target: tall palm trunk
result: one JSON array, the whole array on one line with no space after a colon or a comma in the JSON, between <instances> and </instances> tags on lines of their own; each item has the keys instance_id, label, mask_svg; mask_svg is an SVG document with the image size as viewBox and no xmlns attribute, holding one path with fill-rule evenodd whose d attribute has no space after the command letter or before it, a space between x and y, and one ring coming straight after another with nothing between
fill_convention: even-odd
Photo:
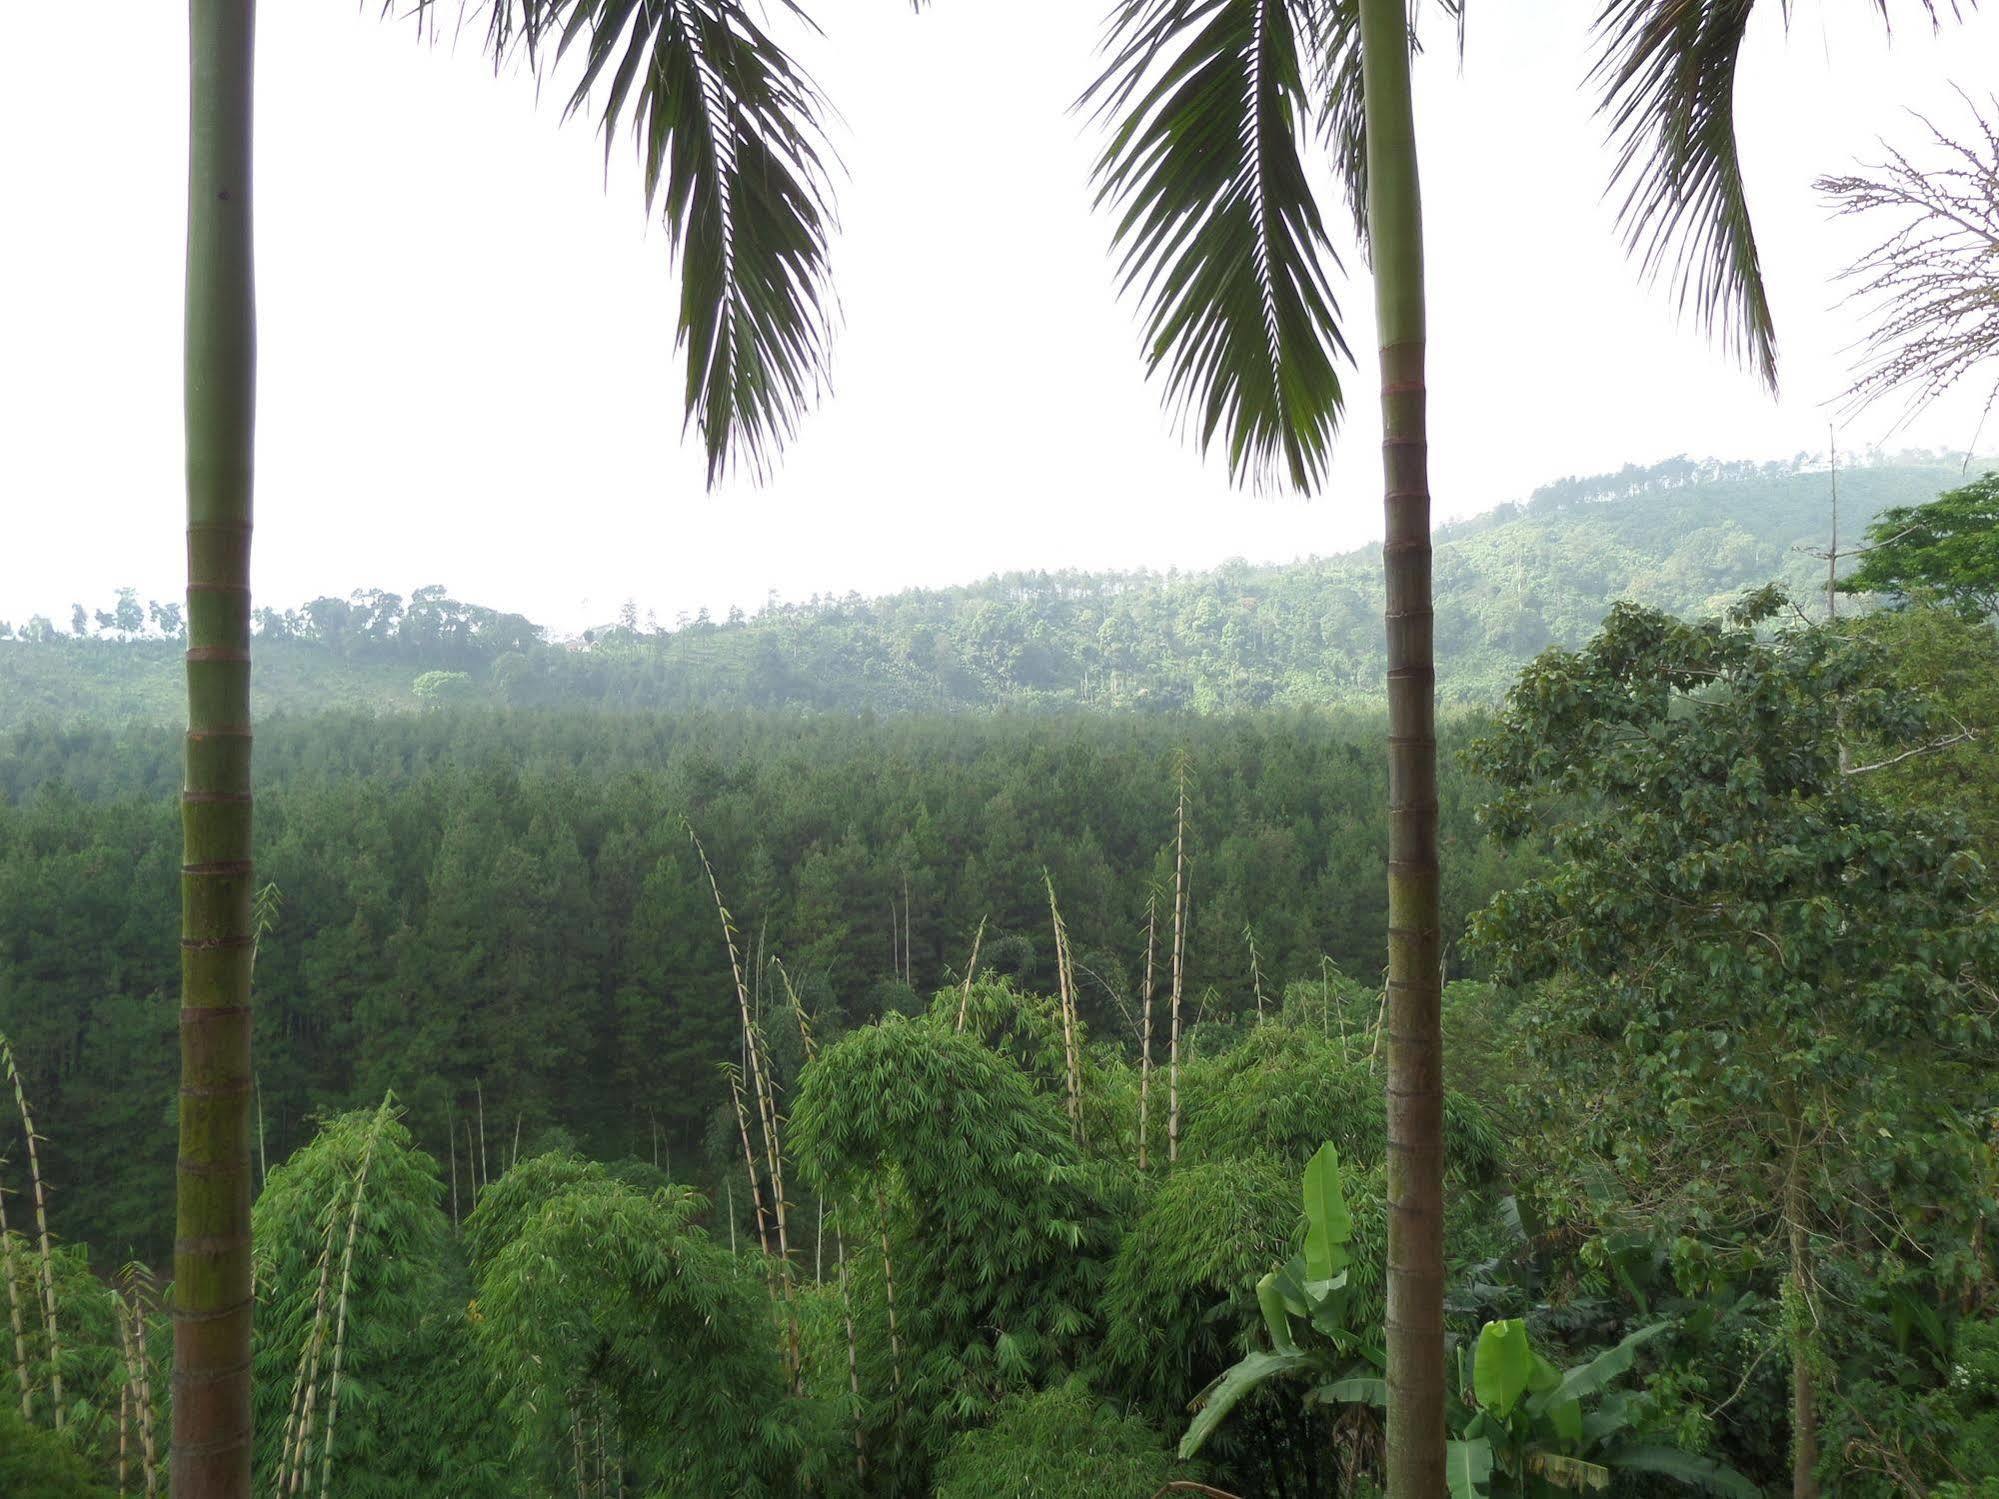
<instances>
[{"instance_id":1,"label":"tall palm trunk","mask_svg":"<svg viewBox=\"0 0 1999 1499\"><path fill-rule=\"evenodd\" d=\"M1388 1479L1391 1499L1433 1499L1445 1489L1444 1271L1440 932L1432 590L1426 419L1423 246L1405 0L1359 0L1367 145L1369 231L1380 338L1386 533L1384 552L1390 737L1388 1192L1390 1210L1387 1267Z\"/></svg>"},{"instance_id":2,"label":"tall palm trunk","mask_svg":"<svg viewBox=\"0 0 1999 1499\"><path fill-rule=\"evenodd\" d=\"M191 92L185 354L188 594L187 725L183 798L181 1085L174 1288L175 1349L171 1486L178 1499L248 1499L251 1473L251 1044L252 872L249 684L251 507L254 406L254 300L252 274L251 135L254 0L191 0Z\"/></svg>"}]
</instances>

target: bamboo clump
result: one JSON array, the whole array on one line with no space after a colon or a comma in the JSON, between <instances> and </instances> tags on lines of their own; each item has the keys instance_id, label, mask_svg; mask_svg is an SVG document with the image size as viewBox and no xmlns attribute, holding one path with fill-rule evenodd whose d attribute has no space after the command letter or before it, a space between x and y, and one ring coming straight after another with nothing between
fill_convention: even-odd
<instances>
[{"instance_id":1,"label":"bamboo clump","mask_svg":"<svg viewBox=\"0 0 1999 1499\"><path fill-rule=\"evenodd\" d=\"M47 1347L54 1429L61 1431L65 1423L53 1256L47 1222L45 1188L39 1169L36 1131L11 1046L4 1036L0 1036L0 1056L12 1085L26 1143L37 1232L41 1306Z\"/></svg>"}]
</instances>

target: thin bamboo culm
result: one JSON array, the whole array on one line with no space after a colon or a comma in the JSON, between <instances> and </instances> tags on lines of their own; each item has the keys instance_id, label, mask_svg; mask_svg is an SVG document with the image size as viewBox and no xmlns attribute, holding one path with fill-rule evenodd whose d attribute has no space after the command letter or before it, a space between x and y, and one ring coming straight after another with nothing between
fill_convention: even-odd
<instances>
[{"instance_id":1,"label":"thin bamboo culm","mask_svg":"<svg viewBox=\"0 0 1999 1499\"><path fill-rule=\"evenodd\" d=\"M459 1227L459 1203L455 1123L449 1110L447 1110L447 1132L451 1193L452 1226L455 1234Z\"/></svg>"},{"instance_id":2,"label":"thin bamboo culm","mask_svg":"<svg viewBox=\"0 0 1999 1499\"><path fill-rule=\"evenodd\" d=\"M135 1285L128 1291L115 1291L121 1350L126 1376L121 1391L119 1493L124 1494L127 1457L125 1413L130 1410L132 1426L138 1436L142 1485L147 1499L153 1499L158 1489L158 1468L154 1429L150 1360L146 1350L146 1308Z\"/></svg>"},{"instance_id":3,"label":"thin bamboo culm","mask_svg":"<svg viewBox=\"0 0 1999 1499\"><path fill-rule=\"evenodd\" d=\"M1174 926L1171 962L1169 1068L1168 1163L1177 1162L1180 1131L1180 1104L1179 1089L1181 1022L1183 993L1185 928L1187 923L1187 889L1185 849L1186 810L1186 777L1184 761L1180 769L1176 820Z\"/></svg>"},{"instance_id":4,"label":"thin bamboo culm","mask_svg":"<svg viewBox=\"0 0 1999 1499\"><path fill-rule=\"evenodd\" d=\"M887 1217L887 1205L885 1192L877 1181L875 1192L884 1276L885 1304L891 1354L892 1386L899 1401L901 1389L900 1344Z\"/></svg>"},{"instance_id":5,"label":"thin bamboo culm","mask_svg":"<svg viewBox=\"0 0 1999 1499\"><path fill-rule=\"evenodd\" d=\"M858 1367L858 1341L848 1278L843 1232L836 1208L835 1219L835 1236L837 1275L847 1342L850 1393L853 1415L853 1436L857 1477L865 1479L866 1469L862 1405Z\"/></svg>"},{"instance_id":6,"label":"thin bamboo culm","mask_svg":"<svg viewBox=\"0 0 1999 1499\"><path fill-rule=\"evenodd\" d=\"M5 1209L6 1188L0 1186L0 1276L5 1276L21 1411L24 1422L32 1419L32 1402L33 1384L20 1297L15 1237L8 1227Z\"/></svg>"},{"instance_id":7,"label":"thin bamboo culm","mask_svg":"<svg viewBox=\"0 0 1999 1499\"><path fill-rule=\"evenodd\" d=\"M1083 1137L1081 1113L1080 1072L1074 1000L1070 969L1066 931L1060 915L1051 875L1044 871L1044 879L1048 893L1055 950L1064 1050L1067 1110L1073 1134L1080 1142Z\"/></svg>"},{"instance_id":8,"label":"thin bamboo culm","mask_svg":"<svg viewBox=\"0 0 1999 1499\"><path fill-rule=\"evenodd\" d=\"M483 1104L483 1080L475 1081L475 1092L477 1100L480 1189L490 1185L490 1173L488 1167L486 1147L486 1135Z\"/></svg>"},{"instance_id":9,"label":"thin bamboo culm","mask_svg":"<svg viewBox=\"0 0 1999 1499\"><path fill-rule=\"evenodd\" d=\"M760 1180L749 1135L747 1113L743 1100L740 1070L732 1064L724 1064L724 1069L730 1088L751 1191L760 1250L768 1257L770 1250L770 1242ZM734 1224L732 1189L730 1197L731 1248L734 1252Z\"/></svg>"},{"instance_id":10,"label":"thin bamboo culm","mask_svg":"<svg viewBox=\"0 0 1999 1499\"><path fill-rule=\"evenodd\" d=\"M982 915L975 937L962 985L961 1000L956 1023L956 1030L961 1034L966 1024L968 1007L982 938L987 922L987 917Z\"/></svg>"},{"instance_id":11,"label":"thin bamboo culm","mask_svg":"<svg viewBox=\"0 0 1999 1499\"><path fill-rule=\"evenodd\" d=\"M49 1370L54 1429L62 1431L65 1421L53 1255L47 1223L45 1189L39 1169L36 1132L11 1045L4 1036L0 1036L0 1056L11 1082L26 1142L37 1233L41 1300Z\"/></svg>"},{"instance_id":12,"label":"thin bamboo culm","mask_svg":"<svg viewBox=\"0 0 1999 1499\"><path fill-rule=\"evenodd\" d=\"M357 1174L342 1259L340 1286L338 1293L326 1424L321 1450L319 1494L325 1497L330 1491L334 1438L340 1406L340 1378L343 1364L354 1253L358 1234L365 1183L374 1152L391 1107L391 1096L385 1095L374 1120Z\"/></svg>"},{"instance_id":13,"label":"thin bamboo culm","mask_svg":"<svg viewBox=\"0 0 1999 1499\"><path fill-rule=\"evenodd\" d=\"M1152 1006L1155 978L1156 893L1148 897L1144 977L1141 1008L1141 1067L1137 1134L1138 1168L1142 1172L1148 1168L1149 1087L1152 1045Z\"/></svg>"},{"instance_id":14,"label":"thin bamboo culm","mask_svg":"<svg viewBox=\"0 0 1999 1499\"><path fill-rule=\"evenodd\" d=\"M338 1195L327 1207L313 1315L300 1354L281 1442L279 1472L274 1492L281 1497L293 1490L293 1474L303 1465L304 1446L309 1437L327 1299L330 1293L334 1242L339 1216L340 1199Z\"/></svg>"}]
</instances>

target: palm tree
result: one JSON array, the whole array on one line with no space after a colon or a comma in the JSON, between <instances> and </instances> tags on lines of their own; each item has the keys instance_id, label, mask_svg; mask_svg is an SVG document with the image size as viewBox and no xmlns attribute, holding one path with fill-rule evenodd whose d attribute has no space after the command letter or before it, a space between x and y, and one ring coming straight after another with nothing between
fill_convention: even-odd
<instances>
[{"instance_id":1,"label":"palm tree","mask_svg":"<svg viewBox=\"0 0 1999 1499\"><path fill-rule=\"evenodd\" d=\"M246 1499L251 1491L251 1337L250 1168L252 881L249 670L255 304L251 272L251 110L255 0L191 0L191 95L185 369L188 547L188 711L184 787L182 1076L175 1254L172 1492L183 1499ZM816 89L738 0L497 0L485 9L485 41L496 62L523 55L533 68L573 55L581 64L569 111L595 100L607 145L627 121L640 145L648 203L662 212L682 275L677 337L687 350L686 417L702 434L711 484L738 461L760 474L819 387L831 310L825 275L829 213ZM427 25L430 0L389 1Z\"/></svg>"},{"instance_id":2,"label":"palm tree","mask_svg":"<svg viewBox=\"0 0 1999 1499\"><path fill-rule=\"evenodd\" d=\"M1163 374L1166 398L1204 451L1219 440L1233 478L1318 489L1345 400L1339 370L1347 355L1328 272L1337 265L1300 153L1315 133L1331 157L1374 271L1382 400L1390 757L1388 1167L1388 1480L1392 1499L1431 1499L1445 1490L1445 1424L1441 961L1422 225L1409 71L1414 0L1116 0L1108 29L1108 68L1085 96L1111 131L1097 168L1100 203L1113 208L1125 290L1141 299L1149 370ZM1754 0L1602 0L1592 75L1616 154L1612 183L1624 191L1619 226L1645 277L1665 277L1682 306L1775 389L1776 343L1741 171L1732 104L1737 65ZM1814 1495L1810 1376L1799 1375L1794 1488ZM1463 0L1441 0L1463 45ZM1909 0L1937 22L1938 0Z\"/></svg>"}]
</instances>

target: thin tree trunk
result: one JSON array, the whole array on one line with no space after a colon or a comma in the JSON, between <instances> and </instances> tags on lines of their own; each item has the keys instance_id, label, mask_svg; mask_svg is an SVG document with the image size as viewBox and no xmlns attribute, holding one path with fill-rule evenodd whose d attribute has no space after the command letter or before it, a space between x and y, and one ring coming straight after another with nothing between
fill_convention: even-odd
<instances>
[{"instance_id":1,"label":"thin tree trunk","mask_svg":"<svg viewBox=\"0 0 1999 1499\"><path fill-rule=\"evenodd\" d=\"M15 1369L19 1388L21 1414L24 1422L32 1420L32 1384L24 1322L21 1307L14 1236L8 1228L4 1204L5 1188L0 1186L0 1275L5 1277L14 1350Z\"/></svg>"},{"instance_id":2,"label":"thin tree trunk","mask_svg":"<svg viewBox=\"0 0 1999 1499\"><path fill-rule=\"evenodd\" d=\"M1147 1170L1147 1145L1149 1110L1149 1079L1151 1068L1152 1030L1152 1006L1155 967L1156 895L1149 897L1141 1023L1141 1079L1137 1133L1138 1167L1141 1172Z\"/></svg>"},{"instance_id":3,"label":"thin tree trunk","mask_svg":"<svg viewBox=\"0 0 1999 1499\"><path fill-rule=\"evenodd\" d=\"M1065 930L1059 912L1051 876L1044 871L1044 879L1048 891L1058 979L1059 1001L1064 1045L1067 1110L1075 1138L1081 1142L1080 1086L1074 1009Z\"/></svg>"},{"instance_id":4,"label":"thin tree trunk","mask_svg":"<svg viewBox=\"0 0 1999 1499\"><path fill-rule=\"evenodd\" d=\"M0 1059L11 1082L25 1138L38 1245L39 1292L50 1373L53 1427L58 1431L64 1428L66 1414L62 1386L56 1288L52 1247L47 1221L45 1188L39 1168L36 1131L23 1084L10 1043L0 1035Z\"/></svg>"},{"instance_id":5,"label":"thin tree trunk","mask_svg":"<svg viewBox=\"0 0 1999 1499\"><path fill-rule=\"evenodd\" d=\"M1405 0L1359 0L1367 147L1369 236L1375 280L1382 388L1390 765L1389 944L1387 1355L1387 1476L1390 1499L1433 1499L1445 1489L1446 1412L1445 1399L1441 985L1433 602L1426 421L1424 256Z\"/></svg>"},{"instance_id":6,"label":"thin tree trunk","mask_svg":"<svg viewBox=\"0 0 1999 1499\"><path fill-rule=\"evenodd\" d=\"M190 115L184 355L188 563L186 677L188 712L183 796L181 1079L174 1263L174 1385L170 1488L179 1499L247 1499L251 1486L251 1379L252 1293L250 1120L253 915L250 677L250 580L255 363L251 167L254 0L190 0Z\"/></svg>"},{"instance_id":7,"label":"thin tree trunk","mask_svg":"<svg viewBox=\"0 0 1999 1499\"><path fill-rule=\"evenodd\" d=\"M1171 969L1170 1003L1168 1156L1169 1164L1177 1162L1180 1131L1180 1107L1179 1090L1181 1019L1183 991L1185 930L1187 915L1185 864L1185 835L1186 813L1185 768L1183 763L1179 776L1178 807L1176 819L1174 929Z\"/></svg>"},{"instance_id":8,"label":"thin tree trunk","mask_svg":"<svg viewBox=\"0 0 1999 1499\"><path fill-rule=\"evenodd\" d=\"M1798 1157L1795 1149L1785 1188L1785 1212L1789 1258L1788 1330L1792 1363L1792 1499L1819 1499L1820 1490L1817 1472L1820 1457L1814 1353L1811 1323L1814 1314L1809 1242L1804 1219Z\"/></svg>"},{"instance_id":9,"label":"thin tree trunk","mask_svg":"<svg viewBox=\"0 0 1999 1499\"><path fill-rule=\"evenodd\" d=\"M962 986L961 1001L955 1029L961 1033L965 1027L970 996L981 942L987 919L983 914L975 937Z\"/></svg>"}]
</instances>

